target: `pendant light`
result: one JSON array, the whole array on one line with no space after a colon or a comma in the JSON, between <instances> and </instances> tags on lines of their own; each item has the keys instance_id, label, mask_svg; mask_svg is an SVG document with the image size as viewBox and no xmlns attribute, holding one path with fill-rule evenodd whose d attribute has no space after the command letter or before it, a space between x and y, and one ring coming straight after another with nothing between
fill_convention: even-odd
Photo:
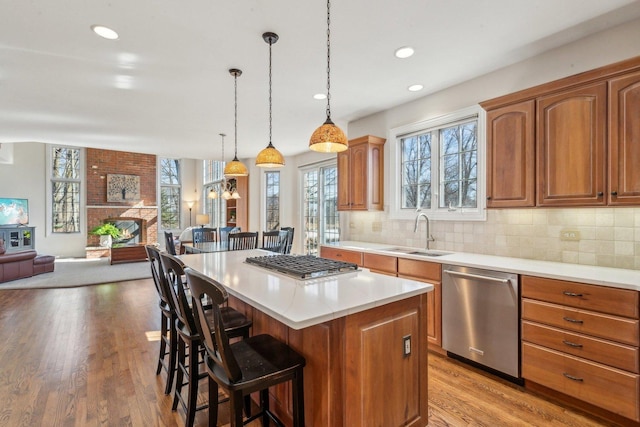
<instances>
[{"instance_id":1,"label":"pendant light","mask_svg":"<svg viewBox=\"0 0 640 427\"><path fill-rule=\"evenodd\" d=\"M242 73L242 71L234 68L229 70L229 72L234 78L234 93L235 97L234 106L234 119L235 141L235 153L233 161L227 164L224 169L224 175L237 177L238 176L248 176L248 171L246 167L243 163L238 160L237 153L237 79Z\"/></svg>"},{"instance_id":2,"label":"pendant light","mask_svg":"<svg viewBox=\"0 0 640 427\"><path fill-rule=\"evenodd\" d=\"M327 116L326 120L320 127L315 130L310 139L309 148L314 151L321 152L338 152L345 151L348 147L348 141L344 133L339 127L335 125L331 119L330 100L330 1L327 0L327 101L326 112Z\"/></svg>"},{"instance_id":3,"label":"pendant light","mask_svg":"<svg viewBox=\"0 0 640 427\"><path fill-rule=\"evenodd\" d=\"M268 146L259 153L256 159L256 166L267 168L283 167L285 163L284 158L280 152L274 147L271 140L272 140L272 51L271 47L279 38L277 34L271 32L267 32L262 35L265 42L269 43L269 142Z\"/></svg>"}]
</instances>

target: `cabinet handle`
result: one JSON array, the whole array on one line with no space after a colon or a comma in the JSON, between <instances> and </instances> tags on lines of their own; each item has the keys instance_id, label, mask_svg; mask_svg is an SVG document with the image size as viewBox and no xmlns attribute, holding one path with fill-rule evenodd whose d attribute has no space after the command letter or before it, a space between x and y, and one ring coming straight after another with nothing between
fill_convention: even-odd
<instances>
[{"instance_id":1,"label":"cabinet handle","mask_svg":"<svg viewBox=\"0 0 640 427\"><path fill-rule=\"evenodd\" d=\"M579 324L583 324L584 322L581 320L579 320L571 318L565 316L564 318L563 316L563 320L573 323Z\"/></svg>"},{"instance_id":2,"label":"cabinet handle","mask_svg":"<svg viewBox=\"0 0 640 427\"><path fill-rule=\"evenodd\" d=\"M579 382L583 382L584 380L585 379L581 378L571 375L567 373L563 373L564 376L569 379L575 381Z\"/></svg>"},{"instance_id":3,"label":"cabinet handle","mask_svg":"<svg viewBox=\"0 0 640 427\"><path fill-rule=\"evenodd\" d=\"M605 194L602 192L598 192L597 195L599 197L601 197Z\"/></svg>"},{"instance_id":4,"label":"cabinet handle","mask_svg":"<svg viewBox=\"0 0 640 427\"><path fill-rule=\"evenodd\" d=\"M568 291L563 291L563 294L570 297L582 297L583 295L584 294L578 293L576 293Z\"/></svg>"},{"instance_id":5,"label":"cabinet handle","mask_svg":"<svg viewBox=\"0 0 640 427\"><path fill-rule=\"evenodd\" d=\"M617 191L612 191L611 194L613 196L617 196L618 195Z\"/></svg>"},{"instance_id":6,"label":"cabinet handle","mask_svg":"<svg viewBox=\"0 0 640 427\"><path fill-rule=\"evenodd\" d=\"M584 346L581 344L574 343L566 340L561 341L566 345L572 347L577 348L581 348Z\"/></svg>"},{"instance_id":7,"label":"cabinet handle","mask_svg":"<svg viewBox=\"0 0 640 427\"><path fill-rule=\"evenodd\" d=\"M491 196L489 196L485 199L490 200L491 200Z\"/></svg>"}]
</instances>

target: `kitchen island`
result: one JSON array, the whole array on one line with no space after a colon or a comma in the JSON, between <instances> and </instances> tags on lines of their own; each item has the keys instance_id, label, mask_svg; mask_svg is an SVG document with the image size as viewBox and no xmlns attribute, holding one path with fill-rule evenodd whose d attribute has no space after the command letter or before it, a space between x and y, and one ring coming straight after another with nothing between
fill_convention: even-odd
<instances>
[{"instance_id":1,"label":"kitchen island","mask_svg":"<svg viewBox=\"0 0 640 427\"><path fill-rule=\"evenodd\" d=\"M245 258L273 254L262 250L252 250L186 255L180 257L186 265L218 281L226 287L230 295L229 303L253 320L252 334L268 333L288 344L307 359L304 376L306 426L352 426L393 425L426 426L428 422L426 312L426 295L434 288L430 284L372 273L366 269L302 281L245 262ZM291 405L288 385L271 388L271 407L286 424L291 425Z\"/></svg>"}]
</instances>

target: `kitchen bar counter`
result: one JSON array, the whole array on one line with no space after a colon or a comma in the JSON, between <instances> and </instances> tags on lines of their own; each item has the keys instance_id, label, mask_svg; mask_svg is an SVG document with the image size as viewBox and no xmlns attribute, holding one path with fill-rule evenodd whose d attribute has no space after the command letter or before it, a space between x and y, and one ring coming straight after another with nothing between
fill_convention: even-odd
<instances>
[{"instance_id":1,"label":"kitchen bar counter","mask_svg":"<svg viewBox=\"0 0 640 427\"><path fill-rule=\"evenodd\" d=\"M229 291L229 304L253 320L252 335L268 333L289 345L305 357L304 381L305 405L305 425L327 427L404 426L425 427L428 423L427 293L434 289L430 284L372 273L368 269L304 281L291 278L244 262L246 257L262 256L275 253L259 250L180 255L185 264L222 283ZM287 426L291 425L291 399L287 387L270 388L270 406Z\"/></svg>"},{"instance_id":2,"label":"kitchen bar counter","mask_svg":"<svg viewBox=\"0 0 640 427\"><path fill-rule=\"evenodd\" d=\"M293 329L300 329L428 292L434 289L432 285L407 279L384 277L364 269L353 272L307 280L298 280L279 273L248 264L243 261L248 257L274 255L273 252L257 249L249 251L231 251L185 255L179 256L185 264L225 285L231 295L256 308Z\"/></svg>"},{"instance_id":3,"label":"kitchen bar counter","mask_svg":"<svg viewBox=\"0 0 640 427\"><path fill-rule=\"evenodd\" d=\"M414 255L397 251L388 250L403 247L390 244L350 241L346 241L323 246L363 252L448 264L509 272L525 275L580 282L589 284L606 286L640 291L640 271L624 269L545 261L459 252L455 252L441 256L432 256ZM419 252L421 248L407 248Z\"/></svg>"}]
</instances>

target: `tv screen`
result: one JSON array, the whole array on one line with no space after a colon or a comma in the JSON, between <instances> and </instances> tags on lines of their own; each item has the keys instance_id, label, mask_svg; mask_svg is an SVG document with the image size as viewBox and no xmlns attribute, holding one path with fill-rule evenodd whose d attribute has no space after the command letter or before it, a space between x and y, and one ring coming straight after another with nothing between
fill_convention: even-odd
<instances>
[{"instance_id":1,"label":"tv screen","mask_svg":"<svg viewBox=\"0 0 640 427\"><path fill-rule=\"evenodd\" d=\"M28 224L29 218L28 199L12 198L0 198L0 225L23 225Z\"/></svg>"}]
</instances>

